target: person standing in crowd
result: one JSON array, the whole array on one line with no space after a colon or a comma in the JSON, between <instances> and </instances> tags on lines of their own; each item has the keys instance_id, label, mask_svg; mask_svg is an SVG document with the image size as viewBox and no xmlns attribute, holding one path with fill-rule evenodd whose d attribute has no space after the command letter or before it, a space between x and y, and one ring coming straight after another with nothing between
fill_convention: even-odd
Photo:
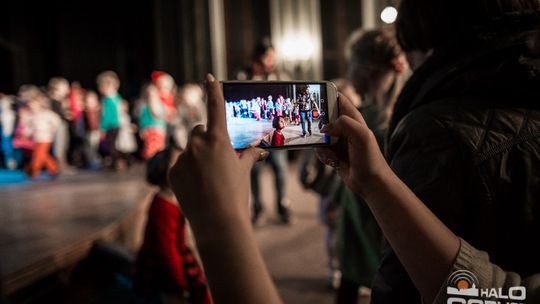
<instances>
[{"instance_id":1,"label":"person standing in crowd","mask_svg":"<svg viewBox=\"0 0 540 304\"><path fill-rule=\"evenodd\" d=\"M383 150L384 136L387 129L394 104L408 74L408 68L404 53L399 46L394 31L390 28L383 28L360 33L356 32L351 35L350 51L348 79L356 94L361 97L361 105L359 109L367 125L374 134L379 145ZM341 206L338 216L337 241L337 249L341 273L341 279L337 294L337 303L357 303L360 286L371 288L380 263L380 249L382 238L382 234L376 221L368 207L361 198L347 187L340 187L340 191L335 195Z\"/></svg>"},{"instance_id":2,"label":"person standing in crowd","mask_svg":"<svg viewBox=\"0 0 540 304\"><path fill-rule=\"evenodd\" d=\"M105 71L97 76L97 81L98 89L102 96L100 127L105 134L106 143L110 159L109 167L114 168L119 168L123 167L120 153L116 148L116 142L118 137L120 122L120 108L122 100L118 92L120 82L116 73L112 71Z\"/></svg>"},{"instance_id":3,"label":"person standing in crowd","mask_svg":"<svg viewBox=\"0 0 540 304\"><path fill-rule=\"evenodd\" d=\"M339 282L337 281L341 276L341 272L339 269L339 262L336 252L336 235L337 215L339 207L339 198L337 195L343 186L338 176L336 171L319 161L313 150L306 150L302 155L299 175L301 184L305 189L313 191L319 196L319 219L325 228L325 238L324 242L327 258L326 269L327 273L326 286L333 289L338 286Z\"/></svg>"},{"instance_id":4,"label":"person standing in crowd","mask_svg":"<svg viewBox=\"0 0 540 304\"><path fill-rule=\"evenodd\" d=\"M197 125L201 124L205 125L207 120L206 113L206 105L204 101L204 94L200 85L192 83L185 83L180 89L178 93L178 101L176 114L172 122L172 132L173 142L175 146L184 149L187 143L189 132Z\"/></svg>"},{"instance_id":5,"label":"person standing in crowd","mask_svg":"<svg viewBox=\"0 0 540 304\"><path fill-rule=\"evenodd\" d=\"M167 110L166 117L167 122L170 123L176 112L176 106L175 102L176 96L176 85L173 77L169 74L162 71L155 71L151 73L152 82L156 87L158 91L159 97L161 101Z\"/></svg>"},{"instance_id":6,"label":"person standing in crowd","mask_svg":"<svg viewBox=\"0 0 540 304\"><path fill-rule=\"evenodd\" d=\"M50 153L54 138L61 125L61 120L59 116L51 110L49 101L44 93L34 86L23 86L20 91L20 95L21 99L27 101L30 112L29 126L28 130L34 142L33 150L30 165L25 172L33 179L38 178L41 173L41 170L45 167L51 177L56 177L59 173L58 165Z\"/></svg>"},{"instance_id":7,"label":"person standing in crowd","mask_svg":"<svg viewBox=\"0 0 540 304\"><path fill-rule=\"evenodd\" d=\"M275 55L275 50L269 38L266 37L259 40L255 46L253 53L250 67L238 73L236 78L239 80L291 80L290 76L278 70ZM288 224L290 221L290 210L285 195L286 178L288 163L286 151L275 151L270 154L268 161L272 168L275 176L276 202L278 216L281 223ZM257 223L263 210L263 206L260 195L260 186L259 177L263 164L259 163L253 167L251 174L252 210L252 223ZM265 119L272 119L273 104L270 108L270 96L266 108L268 113Z\"/></svg>"},{"instance_id":8,"label":"person standing in crowd","mask_svg":"<svg viewBox=\"0 0 540 304\"><path fill-rule=\"evenodd\" d=\"M85 126L85 137L84 142L85 150L85 156L87 160L88 166L91 169L96 169L100 168L99 147L101 134L100 133L100 108L98 95L93 91L87 91L84 96L84 105L83 114Z\"/></svg>"},{"instance_id":9,"label":"person standing in crowd","mask_svg":"<svg viewBox=\"0 0 540 304\"><path fill-rule=\"evenodd\" d=\"M168 183L167 174L169 168L176 160L181 150L169 147L157 153L147 161L146 181L159 188L153 199L149 209L143 244L137 256L134 280L135 290L146 300L150 303L179 303L208 304L212 302L204 274L196 258L186 243L186 226L188 225L177 200Z\"/></svg>"},{"instance_id":10,"label":"person standing in crowd","mask_svg":"<svg viewBox=\"0 0 540 304\"><path fill-rule=\"evenodd\" d=\"M15 129L16 115L14 108L14 100L10 96L4 95L0 93L0 128L2 133L1 142L1 150L3 154L4 160L4 164L9 170L13 170L17 168L17 162L15 158L14 150L12 142Z\"/></svg>"},{"instance_id":11,"label":"person standing in crowd","mask_svg":"<svg viewBox=\"0 0 540 304\"><path fill-rule=\"evenodd\" d=\"M316 104L311 95L308 88L306 87L303 92L298 95L296 102L299 106L300 118L300 122L302 129L302 137L305 137L308 132L311 137L312 133L313 110L319 111L318 104ZM307 124L307 132L306 131L306 122Z\"/></svg>"},{"instance_id":12,"label":"person standing in crowd","mask_svg":"<svg viewBox=\"0 0 540 304\"><path fill-rule=\"evenodd\" d=\"M66 173L71 173L72 171L69 167L67 157L68 151L70 144L70 123L72 119L68 97L70 90L69 82L65 78L59 77L54 77L49 80L47 89L47 93L51 103L51 109L61 117L62 123L55 137L53 151L54 149L54 155L58 162L60 169Z\"/></svg>"},{"instance_id":13,"label":"person standing in crowd","mask_svg":"<svg viewBox=\"0 0 540 304\"><path fill-rule=\"evenodd\" d=\"M69 110L71 114L71 118L69 126L70 134L70 143L68 151L68 160L70 164L76 167L83 167L85 164L85 159L84 146L85 130L83 110L84 104L84 98L85 92L78 82L72 82L68 96Z\"/></svg>"},{"instance_id":14,"label":"person standing in crowd","mask_svg":"<svg viewBox=\"0 0 540 304\"><path fill-rule=\"evenodd\" d=\"M123 170L131 165L133 154L138 149L137 142L135 135L137 132L138 128L136 124L132 123L131 117L129 113L129 105L126 100L122 100L120 104L119 119L119 125L118 136L116 140L116 150L118 151L122 161L118 163L117 169Z\"/></svg>"},{"instance_id":15,"label":"person standing in crowd","mask_svg":"<svg viewBox=\"0 0 540 304\"><path fill-rule=\"evenodd\" d=\"M152 83L143 88L143 97L144 103L141 109L139 120L140 135L143 142L143 147L142 156L145 160L149 159L158 152L164 149L166 145L166 139L167 125L166 120L167 110L164 104L160 100L158 90Z\"/></svg>"}]
</instances>

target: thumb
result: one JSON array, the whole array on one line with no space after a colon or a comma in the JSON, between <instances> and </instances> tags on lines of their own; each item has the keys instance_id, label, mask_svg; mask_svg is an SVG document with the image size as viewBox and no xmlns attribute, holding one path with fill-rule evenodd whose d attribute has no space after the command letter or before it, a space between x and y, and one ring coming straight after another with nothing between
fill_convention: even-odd
<instances>
[{"instance_id":1,"label":"thumb","mask_svg":"<svg viewBox=\"0 0 540 304\"><path fill-rule=\"evenodd\" d=\"M242 153L240 157L240 161L246 168L251 169L256 162L259 161L266 159L267 156L268 158L269 152L265 150L260 148L253 147L246 150Z\"/></svg>"}]
</instances>

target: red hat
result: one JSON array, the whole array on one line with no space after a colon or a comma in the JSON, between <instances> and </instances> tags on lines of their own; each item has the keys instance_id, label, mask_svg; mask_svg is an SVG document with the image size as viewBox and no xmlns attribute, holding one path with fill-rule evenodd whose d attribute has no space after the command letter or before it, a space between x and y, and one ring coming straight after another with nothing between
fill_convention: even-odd
<instances>
[{"instance_id":1,"label":"red hat","mask_svg":"<svg viewBox=\"0 0 540 304\"><path fill-rule=\"evenodd\" d=\"M151 74L151 78L153 82L157 82L161 77L167 74L168 73L166 73L162 71L153 71Z\"/></svg>"}]
</instances>

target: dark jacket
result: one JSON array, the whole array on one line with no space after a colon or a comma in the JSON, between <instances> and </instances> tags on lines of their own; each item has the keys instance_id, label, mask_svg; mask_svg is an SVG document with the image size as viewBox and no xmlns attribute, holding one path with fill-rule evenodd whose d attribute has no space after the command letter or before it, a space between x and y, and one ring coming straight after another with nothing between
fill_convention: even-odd
<instances>
[{"instance_id":1,"label":"dark jacket","mask_svg":"<svg viewBox=\"0 0 540 304\"><path fill-rule=\"evenodd\" d=\"M540 58L530 53L525 43L527 35L537 28L537 19L509 18L494 24L488 29L482 29L459 41L436 50L433 54L408 82L397 102L390 127L386 154L395 172L438 217L455 233L477 248L488 252L493 263L524 276L540 272L540 165ZM383 251L382 263L373 287L372 303L420 303L420 296L392 249L387 244Z\"/></svg>"}]
</instances>

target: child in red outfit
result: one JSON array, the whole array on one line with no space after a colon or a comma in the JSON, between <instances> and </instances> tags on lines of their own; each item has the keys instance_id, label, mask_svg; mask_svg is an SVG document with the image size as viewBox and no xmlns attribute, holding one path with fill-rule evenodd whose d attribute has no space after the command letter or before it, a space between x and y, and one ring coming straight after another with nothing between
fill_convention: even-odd
<instances>
[{"instance_id":1,"label":"child in red outfit","mask_svg":"<svg viewBox=\"0 0 540 304\"><path fill-rule=\"evenodd\" d=\"M285 127L285 120L283 117L275 116L272 122L272 126L274 129L274 131L268 133L260 139L250 144L250 146L272 147L276 147L283 146L288 143L292 139L286 139L282 131Z\"/></svg>"},{"instance_id":2,"label":"child in red outfit","mask_svg":"<svg viewBox=\"0 0 540 304\"><path fill-rule=\"evenodd\" d=\"M166 303L170 301L184 303L206 304L212 302L204 274L193 254L186 244L185 233L186 221L175 197L169 186L167 179L167 171L179 155L178 150L168 148L159 152L148 161L146 178L149 183L161 187L154 197L149 210L144 242L137 257L134 285L137 292L151 303Z\"/></svg>"}]
</instances>

